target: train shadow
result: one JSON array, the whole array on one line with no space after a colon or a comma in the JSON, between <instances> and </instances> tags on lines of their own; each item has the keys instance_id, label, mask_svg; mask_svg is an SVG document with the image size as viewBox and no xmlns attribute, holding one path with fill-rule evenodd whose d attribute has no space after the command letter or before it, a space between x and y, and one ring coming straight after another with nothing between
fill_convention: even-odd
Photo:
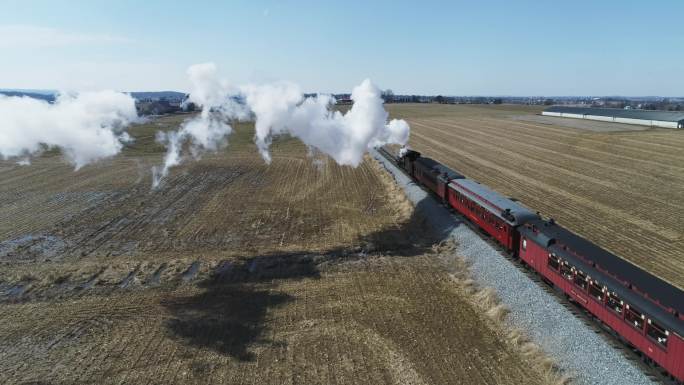
<instances>
[{"instance_id":1,"label":"train shadow","mask_svg":"<svg viewBox=\"0 0 684 385\"><path fill-rule=\"evenodd\" d=\"M216 268L211 276L198 284L203 290L200 294L163 301L163 305L172 316L165 324L170 337L190 346L210 349L241 361L251 361L255 358L248 348L256 343L285 344L281 341L269 341L265 336L269 311L295 300L291 295L278 290L278 284L284 281L320 278L322 269L327 265L364 259L371 255L385 255L397 258L408 258L424 254L445 237L445 233L432 229L425 219L420 203L411 218L397 226L379 231L362 238L356 247L334 249L323 252L276 253L252 256L236 261L225 261Z\"/></svg>"}]
</instances>

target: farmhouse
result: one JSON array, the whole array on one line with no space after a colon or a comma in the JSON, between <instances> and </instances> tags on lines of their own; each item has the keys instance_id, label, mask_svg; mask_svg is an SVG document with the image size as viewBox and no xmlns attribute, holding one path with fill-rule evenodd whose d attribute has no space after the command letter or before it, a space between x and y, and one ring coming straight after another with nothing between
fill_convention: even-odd
<instances>
[{"instance_id":1,"label":"farmhouse","mask_svg":"<svg viewBox=\"0 0 684 385\"><path fill-rule=\"evenodd\" d=\"M543 111L541 115L550 116L585 119L611 122L669 128L684 128L684 112L657 111L643 110L604 108L571 107L561 106L553 106Z\"/></svg>"}]
</instances>

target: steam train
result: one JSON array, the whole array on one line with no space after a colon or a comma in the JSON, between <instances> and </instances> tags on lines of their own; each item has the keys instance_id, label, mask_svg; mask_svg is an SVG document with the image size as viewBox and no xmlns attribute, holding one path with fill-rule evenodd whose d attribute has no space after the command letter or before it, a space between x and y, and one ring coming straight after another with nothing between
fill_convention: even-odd
<instances>
[{"instance_id":1,"label":"steam train","mask_svg":"<svg viewBox=\"0 0 684 385\"><path fill-rule=\"evenodd\" d=\"M684 383L684 294L681 290L568 230L551 219L546 219L517 202L502 195L416 151L403 149L397 158L382 150L416 182L424 186L446 205L461 214L487 234L511 254L529 266L547 282L559 290L609 328L621 339L639 352L647 363L665 372L670 379L679 383Z\"/></svg>"}]
</instances>

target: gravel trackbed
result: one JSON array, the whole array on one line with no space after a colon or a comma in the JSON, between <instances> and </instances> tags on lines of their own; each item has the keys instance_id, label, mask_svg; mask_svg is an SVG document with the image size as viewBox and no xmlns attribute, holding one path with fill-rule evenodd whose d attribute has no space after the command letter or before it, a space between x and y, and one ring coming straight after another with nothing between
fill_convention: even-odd
<instances>
[{"instance_id":1,"label":"gravel trackbed","mask_svg":"<svg viewBox=\"0 0 684 385\"><path fill-rule=\"evenodd\" d=\"M388 160L374 150L373 156L390 172L412 202L417 206L419 202L424 215L432 226L447 237L452 237L458 246L456 252L470 264L473 277L480 285L494 288L503 304L511 310L507 320L512 326L522 329L545 351L559 362L560 367L575 378L577 384L631 385L656 383L608 341L606 337L596 333L581 318L576 316L553 295L547 292L472 229L462 223L462 219L450 213Z\"/></svg>"}]
</instances>

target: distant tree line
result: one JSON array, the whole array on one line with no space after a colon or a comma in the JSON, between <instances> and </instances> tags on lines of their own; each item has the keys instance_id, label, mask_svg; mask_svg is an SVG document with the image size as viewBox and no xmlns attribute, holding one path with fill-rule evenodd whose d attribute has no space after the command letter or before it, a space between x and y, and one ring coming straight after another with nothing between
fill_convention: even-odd
<instances>
[{"instance_id":1,"label":"distant tree line","mask_svg":"<svg viewBox=\"0 0 684 385\"><path fill-rule=\"evenodd\" d=\"M542 105L546 106L555 105L579 105L596 107L617 108L674 111L684 111L684 98L642 97L631 97L627 98L617 97L574 97L570 96L554 97L508 97L466 96L422 95L407 95L395 94L390 88L382 92L382 97L385 103L427 103L450 104L505 104ZM350 104L349 94L341 94L336 98Z\"/></svg>"},{"instance_id":2,"label":"distant tree line","mask_svg":"<svg viewBox=\"0 0 684 385\"><path fill-rule=\"evenodd\" d=\"M187 94L183 98L165 98L167 97L152 98L136 99L136 108L140 116L161 115L182 112L192 112L198 109L195 104L187 101Z\"/></svg>"}]
</instances>

